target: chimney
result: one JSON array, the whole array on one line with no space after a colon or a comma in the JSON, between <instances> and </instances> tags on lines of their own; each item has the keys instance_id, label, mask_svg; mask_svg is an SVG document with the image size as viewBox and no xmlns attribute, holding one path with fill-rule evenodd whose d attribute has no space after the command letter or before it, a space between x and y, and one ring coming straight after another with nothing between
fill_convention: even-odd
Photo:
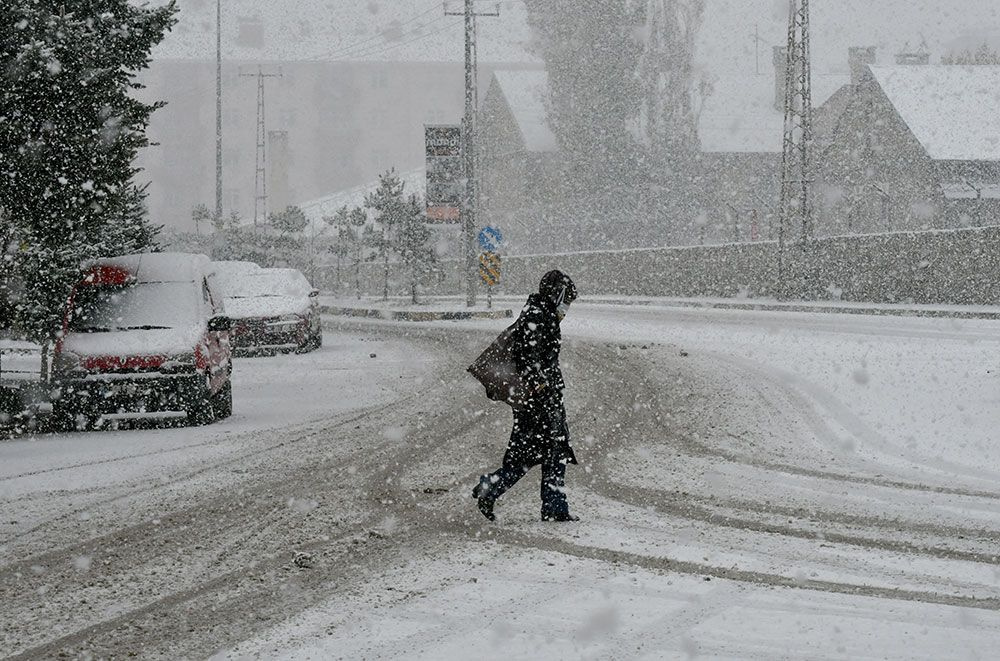
<instances>
[{"instance_id":1,"label":"chimney","mask_svg":"<svg viewBox=\"0 0 1000 661\"><path fill-rule=\"evenodd\" d=\"M849 50L849 63L851 74L851 84L856 87L859 85L867 67L876 63L876 47L851 47Z\"/></svg>"},{"instance_id":2,"label":"chimney","mask_svg":"<svg viewBox=\"0 0 1000 661\"><path fill-rule=\"evenodd\" d=\"M901 52L896 54L895 59L897 65L929 65L930 61L930 53L925 51L918 51L916 52Z\"/></svg>"},{"instance_id":3,"label":"chimney","mask_svg":"<svg viewBox=\"0 0 1000 661\"><path fill-rule=\"evenodd\" d=\"M774 106L775 110L784 111L786 90L787 52L787 47L773 46L773 62L775 74L774 99Z\"/></svg>"},{"instance_id":4,"label":"chimney","mask_svg":"<svg viewBox=\"0 0 1000 661\"><path fill-rule=\"evenodd\" d=\"M269 130L268 134L270 166L267 172L267 182L268 206L270 210L280 213L291 203L290 199L288 170L289 164L289 143L288 132L284 130Z\"/></svg>"}]
</instances>

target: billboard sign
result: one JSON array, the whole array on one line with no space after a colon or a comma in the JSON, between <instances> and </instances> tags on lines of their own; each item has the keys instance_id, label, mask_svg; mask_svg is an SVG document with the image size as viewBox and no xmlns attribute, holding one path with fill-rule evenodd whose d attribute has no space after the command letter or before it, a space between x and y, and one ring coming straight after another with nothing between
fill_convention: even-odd
<instances>
[{"instance_id":1,"label":"billboard sign","mask_svg":"<svg viewBox=\"0 0 1000 661\"><path fill-rule=\"evenodd\" d=\"M425 127L426 163L426 191L427 217L429 222L458 222L463 199L465 195L464 166L462 156L462 144L461 125L429 125Z\"/></svg>"}]
</instances>

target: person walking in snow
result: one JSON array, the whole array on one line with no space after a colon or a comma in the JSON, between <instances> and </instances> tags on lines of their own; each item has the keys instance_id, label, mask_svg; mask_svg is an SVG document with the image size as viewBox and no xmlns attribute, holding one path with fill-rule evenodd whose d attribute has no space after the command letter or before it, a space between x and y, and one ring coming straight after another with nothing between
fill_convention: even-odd
<instances>
[{"instance_id":1,"label":"person walking in snow","mask_svg":"<svg viewBox=\"0 0 1000 661\"><path fill-rule=\"evenodd\" d=\"M489 520L495 520L494 502L516 483L535 465L541 465L541 516L544 521L578 521L577 517L570 514L564 487L566 466L577 463L570 441L563 398L564 382L559 363L561 340L560 322L565 316L569 306L577 297L577 290L572 280L560 271L554 270L542 276L538 292L530 295L511 335L511 352L523 386L523 408L515 408L513 412L513 426L508 446L499 469L482 477L472 492L481 513Z\"/></svg>"}]
</instances>

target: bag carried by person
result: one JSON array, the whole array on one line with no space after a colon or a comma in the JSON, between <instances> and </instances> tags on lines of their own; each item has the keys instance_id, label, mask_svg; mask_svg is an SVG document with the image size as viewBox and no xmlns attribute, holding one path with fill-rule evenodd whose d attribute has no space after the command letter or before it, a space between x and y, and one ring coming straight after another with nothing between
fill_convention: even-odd
<instances>
[{"instance_id":1,"label":"bag carried by person","mask_svg":"<svg viewBox=\"0 0 1000 661\"><path fill-rule=\"evenodd\" d=\"M518 324L515 322L498 336L467 369L485 388L487 397L492 400L506 403L516 410L525 409L524 385L513 356L514 338Z\"/></svg>"}]
</instances>

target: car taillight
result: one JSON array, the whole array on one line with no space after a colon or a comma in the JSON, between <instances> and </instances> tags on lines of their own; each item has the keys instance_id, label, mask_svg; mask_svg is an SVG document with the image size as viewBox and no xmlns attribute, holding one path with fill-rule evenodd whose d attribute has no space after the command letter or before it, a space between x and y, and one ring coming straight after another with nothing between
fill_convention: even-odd
<instances>
[{"instance_id":1,"label":"car taillight","mask_svg":"<svg viewBox=\"0 0 1000 661\"><path fill-rule=\"evenodd\" d=\"M199 344L195 347L194 356L194 366L196 371L202 371L208 368L209 364L209 357L206 344Z\"/></svg>"}]
</instances>

